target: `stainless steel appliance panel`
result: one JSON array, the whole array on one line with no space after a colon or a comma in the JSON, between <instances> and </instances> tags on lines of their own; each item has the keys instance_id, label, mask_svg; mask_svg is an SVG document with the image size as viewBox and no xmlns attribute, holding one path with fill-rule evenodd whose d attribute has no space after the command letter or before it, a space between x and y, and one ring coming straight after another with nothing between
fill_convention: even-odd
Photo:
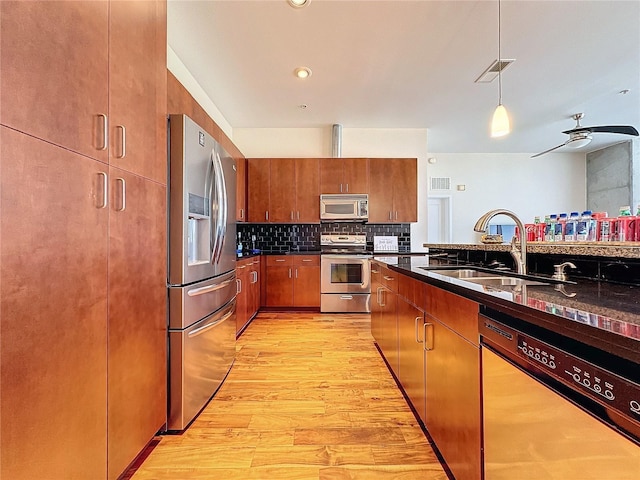
<instances>
[{"instance_id":1,"label":"stainless steel appliance panel","mask_svg":"<svg viewBox=\"0 0 640 480\"><path fill-rule=\"evenodd\" d=\"M571 342L555 334L534 328L495 312L479 316L482 357L483 426L484 476L485 480L504 480L516 478L539 478L565 480L604 479L636 479L640 470L640 407L636 368L606 354ZM636 376L634 380L620 376L622 372Z\"/></svg>"},{"instance_id":2,"label":"stainless steel appliance panel","mask_svg":"<svg viewBox=\"0 0 640 480\"><path fill-rule=\"evenodd\" d=\"M167 424L167 429L171 431L184 430L207 403L223 382L231 367L235 356L236 312L236 302L235 298L217 312L184 330L169 332L170 352L169 412Z\"/></svg>"},{"instance_id":3,"label":"stainless steel appliance panel","mask_svg":"<svg viewBox=\"0 0 640 480\"><path fill-rule=\"evenodd\" d=\"M169 287L169 329L183 329L202 319L218 309L222 305L228 303L236 294L236 271L231 272L200 282L184 286Z\"/></svg>"},{"instance_id":4,"label":"stainless steel appliance panel","mask_svg":"<svg viewBox=\"0 0 640 480\"><path fill-rule=\"evenodd\" d=\"M371 310L371 294L351 294L345 293L343 294L321 294L321 312L326 313L369 313Z\"/></svg>"},{"instance_id":5,"label":"stainless steel appliance panel","mask_svg":"<svg viewBox=\"0 0 640 480\"><path fill-rule=\"evenodd\" d=\"M328 221L332 222L337 221L359 221L363 222L368 220L368 194L324 194L320 196L320 220L324 222Z\"/></svg>"},{"instance_id":6,"label":"stainless steel appliance panel","mask_svg":"<svg viewBox=\"0 0 640 480\"><path fill-rule=\"evenodd\" d=\"M371 256L354 254L344 255L337 255L323 254L321 257L321 293L346 293L357 294L370 293L371 289L370 282L370 262Z\"/></svg>"},{"instance_id":7,"label":"stainless steel appliance panel","mask_svg":"<svg viewBox=\"0 0 640 480\"><path fill-rule=\"evenodd\" d=\"M235 191L236 187L235 162L227 152L202 128L185 115L170 115L170 160L169 261L169 284L174 285L188 284L235 269L235 249L233 245L235 238Z\"/></svg>"}]
</instances>

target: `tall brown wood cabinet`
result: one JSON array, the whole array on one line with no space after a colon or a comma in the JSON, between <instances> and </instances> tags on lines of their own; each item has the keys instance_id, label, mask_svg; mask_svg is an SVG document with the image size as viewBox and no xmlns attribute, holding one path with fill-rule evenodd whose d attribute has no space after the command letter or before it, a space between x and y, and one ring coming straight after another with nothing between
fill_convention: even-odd
<instances>
[{"instance_id":1,"label":"tall brown wood cabinet","mask_svg":"<svg viewBox=\"0 0 640 480\"><path fill-rule=\"evenodd\" d=\"M417 222L417 159L413 158L409 159L389 159L378 158L369 160L370 183L369 188L369 223L406 223Z\"/></svg>"},{"instance_id":2,"label":"tall brown wood cabinet","mask_svg":"<svg viewBox=\"0 0 640 480\"><path fill-rule=\"evenodd\" d=\"M0 2L2 126L0 167L2 187L0 245L0 287L1 369L0 410L1 437L0 478L117 478L166 421L166 3L161 0L130 2Z\"/></svg>"}]
</instances>

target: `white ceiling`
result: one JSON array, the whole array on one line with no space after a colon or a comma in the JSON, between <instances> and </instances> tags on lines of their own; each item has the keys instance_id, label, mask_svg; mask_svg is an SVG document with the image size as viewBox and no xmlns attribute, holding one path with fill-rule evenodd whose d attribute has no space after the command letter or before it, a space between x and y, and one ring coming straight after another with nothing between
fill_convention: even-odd
<instances>
[{"instance_id":1,"label":"white ceiling","mask_svg":"<svg viewBox=\"0 0 640 480\"><path fill-rule=\"evenodd\" d=\"M233 128L322 127L338 123L347 128L427 128L429 152L538 152L564 142L568 137L560 132L575 127L571 114L584 111L583 125L632 125L640 129L640 0L580 1L506 0L502 1L502 59L517 59L503 74L503 101L512 119L512 135L492 140L488 134L490 119L498 100L498 81L479 85L473 82L498 56L498 1L404 0L313 0L307 8L293 9L283 0L238 0L202 1L168 0L168 43ZM595 134L593 143L581 151L589 151L630 138L611 134ZM292 74L295 67L309 66L314 74L304 82ZM618 93L625 88L631 91L625 95Z\"/></svg>"}]
</instances>

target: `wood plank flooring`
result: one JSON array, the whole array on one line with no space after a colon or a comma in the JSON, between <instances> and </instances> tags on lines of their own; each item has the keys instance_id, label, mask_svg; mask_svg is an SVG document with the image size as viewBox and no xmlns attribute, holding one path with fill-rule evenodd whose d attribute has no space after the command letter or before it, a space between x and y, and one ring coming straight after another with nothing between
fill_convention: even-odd
<instances>
[{"instance_id":1,"label":"wood plank flooring","mask_svg":"<svg viewBox=\"0 0 640 480\"><path fill-rule=\"evenodd\" d=\"M133 476L134 480L192 479L331 480L425 479L430 480L447 480L446 475L418 424L375 347L370 332L370 321L367 315L339 315L271 313L259 315L238 340L236 361L226 381L214 398L185 433L178 436L164 436Z\"/></svg>"}]
</instances>

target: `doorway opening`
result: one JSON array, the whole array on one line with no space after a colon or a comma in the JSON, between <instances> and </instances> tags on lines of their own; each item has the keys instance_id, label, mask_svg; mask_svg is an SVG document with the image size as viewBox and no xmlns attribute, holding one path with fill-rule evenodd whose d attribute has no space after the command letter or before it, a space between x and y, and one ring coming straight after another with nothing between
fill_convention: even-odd
<instances>
[{"instance_id":1,"label":"doorway opening","mask_svg":"<svg viewBox=\"0 0 640 480\"><path fill-rule=\"evenodd\" d=\"M427 216L428 222L427 231L428 243L451 243L452 235L452 210L451 205L452 199L450 195L428 195L428 212Z\"/></svg>"}]
</instances>

